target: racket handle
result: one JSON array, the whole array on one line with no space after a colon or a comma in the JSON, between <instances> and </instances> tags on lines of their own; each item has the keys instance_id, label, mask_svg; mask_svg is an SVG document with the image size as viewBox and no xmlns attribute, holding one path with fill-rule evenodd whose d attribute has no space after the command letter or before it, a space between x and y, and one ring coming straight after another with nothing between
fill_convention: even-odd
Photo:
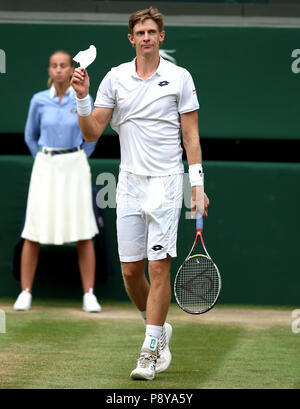
<instances>
[{"instance_id":1,"label":"racket handle","mask_svg":"<svg viewBox=\"0 0 300 409\"><path fill-rule=\"evenodd\" d=\"M202 230L203 228L203 217L199 210L197 210L196 213L196 229L198 230Z\"/></svg>"}]
</instances>

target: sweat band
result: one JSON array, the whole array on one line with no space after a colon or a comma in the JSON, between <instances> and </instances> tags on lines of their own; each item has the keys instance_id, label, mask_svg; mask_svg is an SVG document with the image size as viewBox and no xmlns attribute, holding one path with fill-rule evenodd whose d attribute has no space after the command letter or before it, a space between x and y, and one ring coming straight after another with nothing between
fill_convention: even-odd
<instances>
[{"instance_id":1,"label":"sweat band","mask_svg":"<svg viewBox=\"0 0 300 409\"><path fill-rule=\"evenodd\" d=\"M91 103L89 95L87 95L87 96L81 99L80 99L76 97L77 111L78 115L83 116L89 116L92 111Z\"/></svg>"},{"instance_id":2,"label":"sweat band","mask_svg":"<svg viewBox=\"0 0 300 409\"><path fill-rule=\"evenodd\" d=\"M203 171L202 166L201 164L193 164L189 166L189 178L191 186L203 186L204 184L204 175Z\"/></svg>"}]
</instances>

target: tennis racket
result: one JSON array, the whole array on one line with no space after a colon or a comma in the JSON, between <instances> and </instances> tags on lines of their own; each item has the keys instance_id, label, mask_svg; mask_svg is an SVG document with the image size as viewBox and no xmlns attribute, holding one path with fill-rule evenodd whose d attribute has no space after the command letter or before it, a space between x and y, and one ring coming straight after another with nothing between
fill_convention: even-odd
<instances>
[{"instance_id":1,"label":"tennis racket","mask_svg":"<svg viewBox=\"0 0 300 409\"><path fill-rule=\"evenodd\" d=\"M191 314L202 314L212 309L215 305L219 297L221 289L221 277L218 268L212 260L207 251L204 242L202 234L203 228L203 217L198 210L196 213L196 236L192 247L187 257L177 272L174 283L174 292L177 304L184 311ZM201 242L202 248L202 252L197 251L197 243Z\"/></svg>"}]
</instances>

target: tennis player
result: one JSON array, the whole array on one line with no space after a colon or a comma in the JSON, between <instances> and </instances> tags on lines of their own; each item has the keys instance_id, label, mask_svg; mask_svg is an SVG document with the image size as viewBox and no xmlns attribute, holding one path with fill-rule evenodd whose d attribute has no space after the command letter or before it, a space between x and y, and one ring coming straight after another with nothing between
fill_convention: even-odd
<instances>
[{"instance_id":1,"label":"tennis player","mask_svg":"<svg viewBox=\"0 0 300 409\"><path fill-rule=\"evenodd\" d=\"M90 143L83 140L79 126L76 105L76 94L70 83L73 72L72 57L67 51L57 50L50 56L48 70L49 74L48 89L37 93L32 97L25 129L25 140L32 155L35 158L30 182L24 230L20 236L25 239L21 257L21 284L22 290L13 306L15 310L27 310L31 308L33 283L41 244L54 244L59 245L69 242L76 242L78 251L78 258L83 288L83 309L87 312L99 312L101 307L93 293L95 274L95 252L92 239L98 232L92 204L91 173L87 159L95 149L95 142Z\"/></svg>"},{"instance_id":2,"label":"tennis player","mask_svg":"<svg viewBox=\"0 0 300 409\"><path fill-rule=\"evenodd\" d=\"M131 379L153 380L156 373L165 371L171 363L171 354L169 344L173 329L166 319L171 298L170 275L170 266L171 258L176 256L177 229L182 203L184 166L183 168L180 127L189 165L189 171L192 188L192 210L199 209L205 217L209 202L203 187L202 157L199 139L197 110L199 106L193 80L188 71L165 60L159 54L159 48L165 37L162 14L154 7L131 14L129 21L129 41L136 50L136 59L111 69L104 78L99 87L93 112L89 98L89 78L86 70L79 68L75 69L72 81L73 86L77 93L77 103L81 130L86 141L96 141L109 123L119 135L121 150L121 160L117 191L117 225L118 247L125 287L129 296L140 312L146 324L145 338L139 356L136 367L131 373ZM145 260L148 259L149 283L145 275Z\"/></svg>"}]
</instances>

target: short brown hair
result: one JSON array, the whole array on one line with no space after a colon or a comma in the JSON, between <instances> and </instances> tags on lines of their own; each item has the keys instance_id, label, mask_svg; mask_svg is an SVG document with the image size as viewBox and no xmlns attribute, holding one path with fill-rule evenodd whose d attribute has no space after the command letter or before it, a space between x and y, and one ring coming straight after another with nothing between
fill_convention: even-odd
<instances>
[{"instance_id":1,"label":"short brown hair","mask_svg":"<svg viewBox=\"0 0 300 409\"><path fill-rule=\"evenodd\" d=\"M138 23L143 22L148 19L152 19L158 25L159 31L159 32L163 32L164 26L163 15L161 14L157 8L150 7L150 8L134 12L130 17L128 25L130 34L133 34L133 30L135 25Z\"/></svg>"}]
</instances>

